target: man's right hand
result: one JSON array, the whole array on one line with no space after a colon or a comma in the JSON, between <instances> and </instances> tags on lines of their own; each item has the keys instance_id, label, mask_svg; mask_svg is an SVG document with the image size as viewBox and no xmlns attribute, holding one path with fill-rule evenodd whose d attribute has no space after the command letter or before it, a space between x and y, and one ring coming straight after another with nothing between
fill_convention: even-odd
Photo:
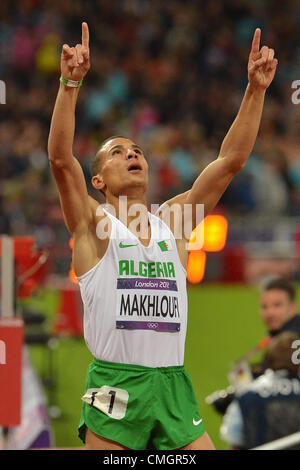
<instances>
[{"instance_id":1,"label":"man's right hand","mask_svg":"<svg viewBox=\"0 0 300 470\"><path fill-rule=\"evenodd\" d=\"M74 47L70 47L66 44L63 45L61 57L61 73L64 78L71 80L78 81L82 80L87 73L90 67L89 50L89 31L87 23L83 22L82 25L82 44L78 44Z\"/></svg>"}]
</instances>

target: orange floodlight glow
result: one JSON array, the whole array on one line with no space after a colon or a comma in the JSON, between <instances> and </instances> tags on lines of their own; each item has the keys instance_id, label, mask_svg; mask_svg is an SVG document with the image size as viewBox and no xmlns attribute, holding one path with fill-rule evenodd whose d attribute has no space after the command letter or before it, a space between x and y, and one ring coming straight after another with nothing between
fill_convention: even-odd
<instances>
[{"instance_id":1,"label":"orange floodlight glow","mask_svg":"<svg viewBox=\"0 0 300 470\"><path fill-rule=\"evenodd\" d=\"M228 223L225 217L220 215L208 215L204 220L204 244L203 248L205 251L216 252L221 251L225 247L227 236L228 227Z\"/></svg>"},{"instance_id":2,"label":"orange floodlight glow","mask_svg":"<svg viewBox=\"0 0 300 470\"><path fill-rule=\"evenodd\" d=\"M189 258L187 268L187 278L189 282L195 284L201 282L205 274L206 256L206 252L217 252L222 250L225 246L227 238L228 227L228 223L225 217L220 215L209 215L200 223L192 233L189 244ZM203 242L199 231L203 231L203 223L204 225L204 233Z\"/></svg>"},{"instance_id":3,"label":"orange floodlight glow","mask_svg":"<svg viewBox=\"0 0 300 470\"><path fill-rule=\"evenodd\" d=\"M73 266L73 264L71 264L71 268L69 272L69 278L73 283L78 284L78 280L77 280L75 272Z\"/></svg>"},{"instance_id":4,"label":"orange floodlight glow","mask_svg":"<svg viewBox=\"0 0 300 470\"><path fill-rule=\"evenodd\" d=\"M190 283L196 284L201 282L204 276L206 263L206 254L204 251L200 250L194 250L189 253L188 263L187 266L187 278Z\"/></svg>"},{"instance_id":5,"label":"orange floodlight glow","mask_svg":"<svg viewBox=\"0 0 300 470\"><path fill-rule=\"evenodd\" d=\"M71 263L69 274L69 278L73 283L78 284L78 280L77 280L75 272L73 267L73 263ZM69 242L69 246L71 250L73 250L74 242L73 238L71 238Z\"/></svg>"},{"instance_id":6,"label":"orange floodlight glow","mask_svg":"<svg viewBox=\"0 0 300 470\"><path fill-rule=\"evenodd\" d=\"M189 251L203 249L204 251L215 252L221 251L225 246L227 238L228 223L225 217L220 215L209 215L195 228L191 235L189 246ZM203 229L203 223L204 225L204 237L200 233Z\"/></svg>"}]
</instances>

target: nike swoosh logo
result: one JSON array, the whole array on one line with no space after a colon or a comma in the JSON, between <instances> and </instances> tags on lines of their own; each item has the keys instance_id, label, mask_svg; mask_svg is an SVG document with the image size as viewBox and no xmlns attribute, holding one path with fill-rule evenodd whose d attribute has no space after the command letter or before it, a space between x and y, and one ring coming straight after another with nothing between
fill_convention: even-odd
<instances>
[{"instance_id":1,"label":"nike swoosh logo","mask_svg":"<svg viewBox=\"0 0 300 470\"><path fill-rule=\"evenodd\" d=\"M120 241L119 247L122 248L124 248L136 246L139 244L126 244L126 245L121 242Z\"/></svg>"},{"instance_id":2,"label":"nike swoosh logo","mask_svg":"<svg viewBox=\"0 0 300 470\"><path fill-rule=\"evenodd\" d=\"M194 417L193 419L193 423L195 426L199 425L202 421L202 419L201 419L197 421L195 421Z\"/></svg>"}]
</instances>

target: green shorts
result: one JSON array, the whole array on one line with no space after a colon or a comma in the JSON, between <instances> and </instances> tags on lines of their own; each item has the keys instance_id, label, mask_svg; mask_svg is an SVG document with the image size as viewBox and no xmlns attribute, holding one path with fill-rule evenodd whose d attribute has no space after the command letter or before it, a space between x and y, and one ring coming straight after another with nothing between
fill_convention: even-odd
<instances>
[{"instance_id":1,"label":"green shorts","mask_svg":"<svg viewBox=\"0 0 300 470\"><path fill-rule=\"evenodd\" d=\"M136 365L114 363L94 359L88 368L81 417L79 427L79 437L85 442L86 427L96 434L119 443L133 450L154 449L165 450L183 447L201 436L205 431L203 423L198 411L197 403L190 376L185 370L183 366L163 367L153 368Z\"/></svg>"}]
</instances>

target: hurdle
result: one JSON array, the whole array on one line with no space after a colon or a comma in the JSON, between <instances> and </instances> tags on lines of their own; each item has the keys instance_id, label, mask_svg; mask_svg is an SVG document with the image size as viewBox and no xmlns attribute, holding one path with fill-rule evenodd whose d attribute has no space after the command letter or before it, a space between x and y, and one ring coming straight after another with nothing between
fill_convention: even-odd
<instances>
[{"instance_id":1,"label":"hurdle","mask_svg":"<svg viewBox=\"0 0 300 470\"><path fill-rule=\"evenodd\" d=\"M10 237L5 235L1 237L1 278L2 282L1 295L1 318L12 318L15 316L14 293L14 280L15 276L14 261L14 246L13 239Z\"/></svg>"},{"instance_id":2,"label":"hurdle","mask_svg":"<svg viewBox=\"0 0 300 470\"><path fill-rule=\"evenodd\" d=\"M15 270L14 247L14 239L4 234L0 239L1 269L1 298L0 329L0 340L4 351L0 365L0 381L1 385L0 396L0 424L3 428L3 449L7 448L8 433L10 428L17 426L21 423L22 380L22 363L23 341L23 319L16 317L15 300Z\"/></svg>"}]
</instances>

